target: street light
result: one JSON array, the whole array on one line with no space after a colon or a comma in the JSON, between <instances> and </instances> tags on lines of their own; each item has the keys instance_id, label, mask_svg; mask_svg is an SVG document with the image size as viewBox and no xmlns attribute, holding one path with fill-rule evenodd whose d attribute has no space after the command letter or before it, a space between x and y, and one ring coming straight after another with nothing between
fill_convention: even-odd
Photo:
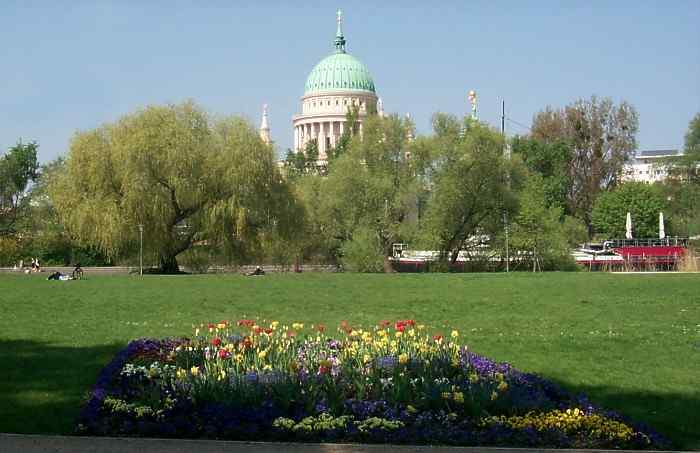
<instances>
[{"instance_id":1,"label":"street light","mask_svg":"<svg viewBox=\"0 0 700 453\"><path fill-rule=\"evenodd\" d=\"M140 224L138 226L139 230L140 242L140 251L139 255L140 263L140 276L143 276L143 226L144 225Z\"/></svg>"}]
</instances>

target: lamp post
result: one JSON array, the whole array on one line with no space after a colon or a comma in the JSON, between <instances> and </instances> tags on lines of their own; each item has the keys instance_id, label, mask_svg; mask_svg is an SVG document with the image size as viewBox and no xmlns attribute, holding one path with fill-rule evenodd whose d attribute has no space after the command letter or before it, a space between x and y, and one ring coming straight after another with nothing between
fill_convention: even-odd
<instances>
[{"instance_id":1,"label":"lamp post","mask_svg":"<svg viewBox=\"0 0 700 453\"><path fill-rule=\"evenodd\" d=\"M139 255L140 269L140 276L143 276L143 226L144 225L140 224L138 226L139 230L140 242L140 251Z\"/></svg>"},{"instance_id":2,"label":"lamp post","mask_svg":"<svg viewBox=\"0 0 700 453\"><path fill-rule=\"evenodd\" d=\"M505 234L506 272L507 274L509 271L509 236L508 213L505 209L503 213L504 230ZM505 102L503 99L502 102L501 132L503 137L504 142L504 155L509 161L510 157L510 150L509 150L505 132ZM508 172L510 170L506 169L506 183L509 188L510 186L510 180Z\"/></svg>"}]
</instances>

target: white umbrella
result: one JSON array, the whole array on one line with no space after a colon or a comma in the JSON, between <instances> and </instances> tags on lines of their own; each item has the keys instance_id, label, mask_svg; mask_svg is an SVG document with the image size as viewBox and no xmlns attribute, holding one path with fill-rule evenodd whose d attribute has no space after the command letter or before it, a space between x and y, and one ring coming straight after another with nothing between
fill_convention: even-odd
<instances>
[{"instance_id":1,"label":"white umbrella","mask_svg":"<svg viewBox=\"0 0 700 453\"><path fill-rule=\"evenodd\" d=\"M629 212L627 213L626 222L626 239L631 239L633 238L632 233L632 224L631 213Z\"/></svg>"},{"instance_id":2,"label":"white umbrella","mask_svg":"<svg viewBox=\"0 0 700 453\"><path fill-rule=\"evenodd\" d=\"M663 214L664 213L660 212L659 217L659 238L664 240L665 236L664 219Z\"/></svg>"}]
</instances>

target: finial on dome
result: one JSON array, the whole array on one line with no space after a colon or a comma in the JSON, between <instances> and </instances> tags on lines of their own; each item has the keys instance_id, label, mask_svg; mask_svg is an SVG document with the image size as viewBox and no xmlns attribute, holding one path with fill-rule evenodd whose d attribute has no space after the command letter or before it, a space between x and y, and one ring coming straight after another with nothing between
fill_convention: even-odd
<instances>
[{"instance_id":1,"label":"finial on dome","mask_svg":"<svg viewBox=\"0 0 700 453\"><path fill-rule=\"evenodd\" d=\"M337 29L336 36L334 42L335 47L337 53L345 53L345 40L342 31L342 12L339 8L337 11Z\"/></svg>"}]
</instances>

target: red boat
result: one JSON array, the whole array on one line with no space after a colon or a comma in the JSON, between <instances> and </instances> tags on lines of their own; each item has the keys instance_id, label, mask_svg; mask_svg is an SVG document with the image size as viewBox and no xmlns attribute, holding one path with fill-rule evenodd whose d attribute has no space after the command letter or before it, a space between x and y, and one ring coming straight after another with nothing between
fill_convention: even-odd
<instances>
[{"instance_id":1,"label":"red boat","mask_svg":"<svg viewBox=\"0 0 700 453\"><path fill-rule=\"evenodd\" d=\"M575 251L573 255L577 263L592 269L621 270L625 269L638 270L673 270L687 253L688 238L671 237L661 239L654 238L646 239L617 239L605 241L601 244L589 244Z\"/></svg>"}]
</instances>

